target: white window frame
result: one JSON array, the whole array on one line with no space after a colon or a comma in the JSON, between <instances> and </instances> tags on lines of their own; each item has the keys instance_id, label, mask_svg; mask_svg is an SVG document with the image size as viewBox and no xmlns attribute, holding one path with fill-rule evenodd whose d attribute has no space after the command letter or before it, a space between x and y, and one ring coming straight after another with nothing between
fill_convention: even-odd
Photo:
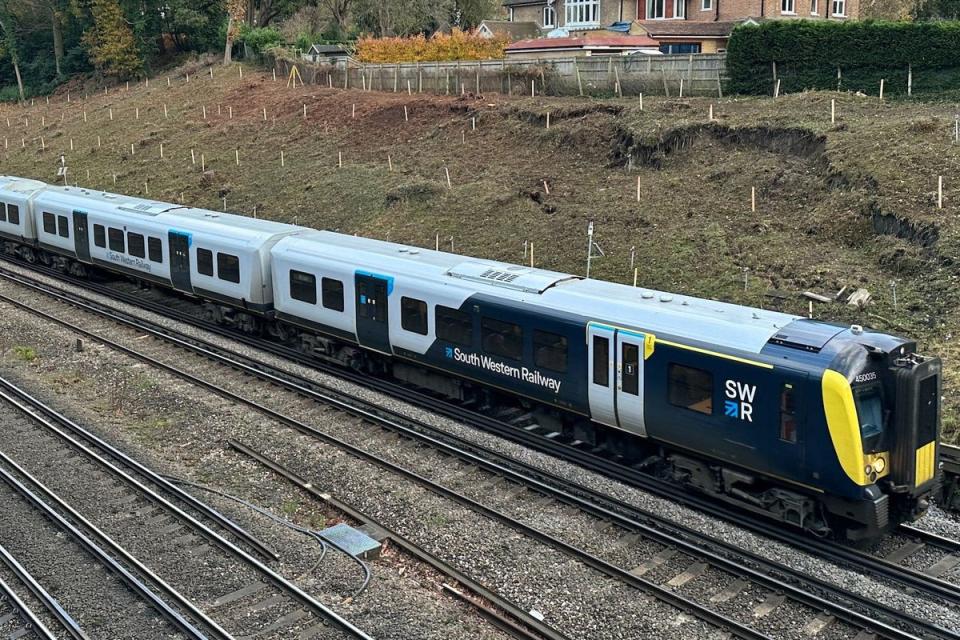
<instances>
[{"instance_id":1,"label":"white window frame","mask_svg":"<svg viewBox=\"0 0 960 640\"><path fill-rule=\"evenodd\" d=\"M701 0L701 11L713 11L713 0Z\"/></svg>"},{"instance_id":2,"label":"white window frame","mask_svg":"<svg viewBox=\"0 0 960 640\"><path fill-rule=\"evenodd\" d=\"M600 25L600 0L566 0L564 4L565 6L565 21L564 26L569 27L595 27Z\"/></svg>"},{"instance_id":3,"label":"white window frame","mask_svg":"<svg viewBox=\"0 0 960 640\"><path fill-rule=\"evenodd\" d=\"M846 17L846 0L831 0L832 6L832 10L831 12L833 17Z\"/></svg>"},{"instance_id":4,"label":"white window frame","mask_svg":"<svg viewBox=\"0 0 960 640\"><path fill-rule=\"evenodd\" d=\"M542 19L544 28L553 28L557 26L557 13L555 7L551 5L546 5L543 9Z\"/></svg>"},{"instance_id":5,"label":"white window frame","mask_svg":"<svg viewBox=\"0 0 960 640\"><path fill-rule=\"evenodd\" d=\"M674 0L674 19L686 19L686 0Z\"/></svg>"},{"instance_id":6,"label":"white window frame","mask_svg":"<svg viewBox=\"0 0 960 640\"><path fill-rule=\"evenodd\" d=\"M781 0L781 15L796 15L796 0Z\"/></svg>"},{"instance_id":7,"label":"white window frame","mask_svg":"<svg viewBox=\"0 0 960 640\"><path fill-rule=\"evenodd\" d=\"M666 4L666 0L646 0L646 19L651 20L660 20L665 19ZM662 12L658 17L656 14L657 4Z\"/></svg>"},{"instance_id":8,"label":"white window frame","mask_svg":"<svg viewBox=\"0 0 960 640\"><path fill-rule=\"evenodd\" d=\"M509 7L508 10L508 21L510 22L514 22L514 7Z\"/></svg>"},{"instance_id":9,"label":"white window frame","mask_svg":"<svg viewBox=\"0 0 960 640\"><path fill-rule=\"evenodd\" d=\"M811 15L819 15L819 0L811 0L811 7L810 11Z\"/></svg>"}]
</instances>

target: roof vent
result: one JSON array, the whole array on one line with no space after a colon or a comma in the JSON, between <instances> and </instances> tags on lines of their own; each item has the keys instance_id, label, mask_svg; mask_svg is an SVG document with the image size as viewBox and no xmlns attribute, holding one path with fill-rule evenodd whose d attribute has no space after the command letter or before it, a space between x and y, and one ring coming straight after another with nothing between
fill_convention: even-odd
<instances>
[{"instance_id":1,"label":"roof vent","mask_svg":"<svg viewBox=\"0 0 960 640\"><path fill-rule=\"evenodd\" d=\"M668 303L672 301L673 300L673 296L669 294L662 294L660 297L660 301L664 303Z\"/></svg>"},{"instance_id":2,"label":"roof vent","mask_svg":"<svg viewBox=\"0 0 960 640\"><path fill-rule=\"evenodd\" d=\"M574 276L569 276L523 267L512 265L475 262L464 262L448 270L447 275L453 277L516 290L538 294L563 281L580 279Z\"/></svg>"},{"instance_id":3,"label":"roof vent","mask_svg":"<svg viewBox=\"0 0 960 640\"><path fill-rule=\"evenodd\" d=\"M646 299L652 299L654 296L653 292L647 291L642 291L641 294L641 298Z\"/></svg>"}]
</instances>

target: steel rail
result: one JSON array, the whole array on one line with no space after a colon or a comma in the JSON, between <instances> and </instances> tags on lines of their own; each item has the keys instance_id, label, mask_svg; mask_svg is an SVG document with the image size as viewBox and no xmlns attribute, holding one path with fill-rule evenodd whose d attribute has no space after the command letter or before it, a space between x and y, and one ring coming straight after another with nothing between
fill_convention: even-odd
<instances>
[{"instance_id":1,"label":"steel rail","mask_svg":"<svg viewBox=\"0 0 960 640\"><path fill-rule=\"evenodd\" d=\"M0 397L20 408L38 422L61 437L112 474L137 488L139 492L185 521L222 549L254 570L281 591L294 598L315 614L356 638L372 640L367 634L251 555L217 533L195 518L149 488L130 477L107 460L81 443L74 441L65 433L43 416L49 408L44 403L28 394L0 376L0 388L4 389L15 388L23 400L16 398L0 390ZM201 612L188 602L193 616L204 616ZM142 572L150 570L131 557L130 561L139 563L138 570ZM24 405L25 400L33 407ZM78 326L73 331L82 331ZM211 619L210 624L216 625Z\"/></svg>"},{"instance_id":2,"label":"steel rail","mask_svg":"<svg viewBox=\"0 0 960 640\"><path fill-rule=\"evenodd\" d=\"M323 386L309 381L292 382L290 374L276 375L265 370L261 362L251 365L223 355L224 349L199 338L178 338L168 329L138 318L111 316L116 322L124 323L239 370L350 413L365 420L377 422L436 448L441 448L486 469L505 476L513 475L515 481L529 485L530 481L507 469L491 463L488 458L494 456L516 466L517 461L454 436L443 434L444 439L458 439L462 445L483 451L483 457L461 450L399 424L388 424L382 414L411 423L417 422L398 413L352 398L344 400L345 394L328 389L324 391L341 396L336 397L319 392L314 387ZM534 489L575 506L596 516L611 520L622 526L669 545L682 548L685 553L703 558L716 567L762 584L768 588L789 593L792 598L809 606L827 611L853 625L880 629L888 638L915 638L910 633L871 618L833 601L807 592L788 582L777 579L678 538L615 512L591 503L600 501L613 502L608 498L583 487L576 487L577 492L590 494L591 502L538 482ZM720 541L643 511L638 517L657 520L660 527L665 526L687 537L695 536L710 545L762 565L769 573L780 572L854 603L863 608L882 612L887 618L944 638L960 638L956 632L943 628L836 586ZM49 294L103 316L103 310L55 291ZM550 478L552 482L570 483L566 480L533 468L533 473ZM419 427L437 431L431 427L418 423ZM351 403L364 404L367 408L358 407ZM618 511L627 505L616 505ZM509 427L514 432L521 430Z\"/></svg>"},{"instance_id":3,"label":"steel rail","mask_svg":"<svg viewBox=\"0 0 960 640\"><path fill-rule=\"evenodd\" d=\"M0 559L44 606L70 636L76 640L91 640L76 621L60 604L19 562L4 546L0 543ZM11 592L14 597L17 594Z\"/></svg>"}]
</instances>

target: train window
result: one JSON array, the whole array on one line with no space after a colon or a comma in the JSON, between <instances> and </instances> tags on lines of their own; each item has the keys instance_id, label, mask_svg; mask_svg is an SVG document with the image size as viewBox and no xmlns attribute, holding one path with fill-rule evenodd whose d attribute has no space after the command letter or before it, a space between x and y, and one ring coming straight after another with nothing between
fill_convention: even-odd
<instances>
[{"instance_id":1,"label":"train window","mask_svg":"<svg viewBox=\"0 0 960 640\"><path fill-rule=\"evenodd\" d=\"M609 387L609 338L598 336L593 336L593 384L605 387Z\"/></svg>"},{"instance_id":2,"label":"train window","mask_svg":"<svg viewBox=\"0 0 960 640\"><path fill-rule=\"evenodd\" d=\"M435 331L438 339L466 346L471 345L473 340L473 323L469 314L449 307L438 305L435 308Z\"/></svg>"},{"instance_id":3,"label":"train window","mask_svg":"<svg viewBox=\"0 0 960 640\"><path fill-rule=\"evenodd\" d=\"M924 445L936 439L940 412L940 393L938 376L933 375L921 380L918 389L918 422L917 441L918 445Z\"/></svg>"},{"instance_id":4,"label":"train window","mask_svg":"<svg viewBox=\"0 0 960 640\"><path fill-rule=\"evenodd\" d=\"M20 220L19 205L8 204L7 206L8 218L8 222L11 224L18 225L20 224Z\"/></svg>"},{"instance_id":5,"label":"train window","mask_svg":"<svg viewBox=\"0 0 960 640\"><path fill-rule=\"evenodd\" d=\"M423 335L428 335L428 311L426 302L411 298L401 297L401 325L404 330Z\"/></svg>"},{"instance_id":6,"label":"train window","mask_svg":"<svg viewBox=\"0 0 960 640\"><path fill-rule=\"evenodd\" d=\"M141 258L145 258L145 244L144 246L145 239L143 235L129 232L127 236L128 253L133 256Z\"/></svg>"},{"instance_id":7,"label":"train window","mask_svg":"<svg viewBox=\"0 0 960 640\"><path fill-rule=\"evenodd\" d=\"M163 263L162 243L160 239L155 237L148 237L148 250L149 260L156 263L161 264Z\"/></svg>"},{"instance_id":8,"label":"train window","mask_svg":"<svg viewBox=\"0 0 960 640\"><path fill-rule=\"evenodd\" d=\"M199 274L213 277L214 272L212 251L207 249L197 248L197 269Z\"/></svg>"},{"instance_id":9,"label":"train window","mask_svg":"<svg viewBox=\"0 0 960 640\"><path fill-rule=\"evenodd\" d=\"M798 441L795 391L793 385L789 384L785 384L782 389L780 403L780 439L785 442L794 443Z\"/></svg>"},{"instance_id":10,"label":"train window","mask_svg":"<svg viewBox=\"0 0 960 640\"><path fill-rule=\"evenodd\" d=\"M235 283L239 283L241 279L240 274L240 262L237 256L218 252L217 257L217 265L218 277L222 280Z\"/></svg>"},{"instance_id":11,"label":"train window","mask_svg":"<svg viewBox=\"0 0 960 640\"><path fill-rule=\"evenodd\" d=\"M342 282L338 280L329 278L322 278L321 285L323 307L329 309L342 312L344 309L344 287Z\"/></svg>"},{"instance_id":12,"label":"train window","mask_svg":"<svg viewBox=\"0 0 960 640\"><path fill-rule=\"evenodd\" d=\"M884 429L885 423L882 400L881 389L879 385L857 389L854 395L863 446L865 453L874 453L884 450Z\"/></svg>"},{"instance_id":13,"label":"train window","mask_svg":"<svg viewBox=\"0 0 960 640\"><path fill-rule=\"evenodd\" d=\"M114 228L109 228L108 231L109 246L110 250L121 253L125 253L125 245L124 234L122 230Z\"/></svg>"},{"instance_id":14,"label":"train window","mask_svg":"<svg viewBox=\"0 0 960 640\"><path fill-rule=\"evenodd\" d=\"M55 235L56 233L56 221L55 216L51 213L44 212L42 216L43 226L44 232L48 234Z\"/></svg>"},{"instance_id":15,"label":"train window","mask_svg":"<svg viewBox=\"0 0 960 640\"><path fill-rule=\"evenodd\" d=\"M316 304L317 300L316 276L306 273L294 270L290 270L290 295L292 299L312 304Z\"/></svg>"},{"instance_id":16,"label":"train window","mask_svg":"<svg viewBox=\"0 0 960 640\"><path fill-rule=\"evenodd\" d=\"M668 368L668 397L670 404L708 415L713 415L713 376L710 372L677 364L670 364Z\"/></svg>"},{"instance_id":17,"label":"train window","mask_svg":"<svg viewBox=\"0 0 960 640\"><path fill-rule=\"evenodd\" d=\"M622 367L621 390L625 393L632 395L639 395L639 345L624 342L622 345Z\"/></svg>"},{"instance_id":18,"label":"train window","mask_svg":"<svg viewBox=\"0 0 960 640\"><path fill-rule=\"evenodd\" d=\"M69 238L69 224L68 220L66 216L58 216L58 232L59 236L65 238Z\"/></svg>"},{"instance_id":19,"label":"train window","mask_svg":"<svg viewBox=\"0 0 960 640\"><path fill-rule=\"evenodd\" d=\"M102 248L106 248L106 231L104 226L98 224L94 224L94 242L95 246Z\"/></svg>"},{"instance_id":20,"label":"train window","mask_svg":"<svg viewBox=\"0 0 960 640\"><path fill-rule=\"evenodd\" d=\"M6 211L7 205L4 203L0 203L0 222L6 222L7 220L7 216Z\"/></svg>"},{"instance_id":21,"label":"train window","mask_svg":"<svg viewBox=\"0 0 960 640\"><path fill-rule=\"evenodd\" d=\"M562 373L567 372L567 361L568 341L566 337L536 329L533 334L534 354L534 359L536 366Z\"/></svg>"},{"instance_id":22,"label":"train window","mask_svg":"<svg viewBox=\"0 0 960 640\"><path fill-rule=\"evenodd\" d=\"M484 351L491 354L519 361L522 357L522 330L520 326L512 323L505 322L491 318L483 317L481 321L481 338Z\"/></svg>"}]
</instances>

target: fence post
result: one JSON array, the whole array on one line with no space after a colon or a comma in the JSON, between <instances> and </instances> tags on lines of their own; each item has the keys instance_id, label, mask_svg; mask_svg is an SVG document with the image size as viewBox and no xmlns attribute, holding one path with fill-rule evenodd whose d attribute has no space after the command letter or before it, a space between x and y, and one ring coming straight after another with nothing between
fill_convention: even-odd
<instances>
[{"instance_id":1,"label":"fence post","mask_svg":"<svg viewBox=\"0 0 960 640\"><path fill-rule=\"evenodd\" d=\"M908 74L907 89L908 97L912 96L912 64L908 64Z\"/></svg>"}]
</instances>

